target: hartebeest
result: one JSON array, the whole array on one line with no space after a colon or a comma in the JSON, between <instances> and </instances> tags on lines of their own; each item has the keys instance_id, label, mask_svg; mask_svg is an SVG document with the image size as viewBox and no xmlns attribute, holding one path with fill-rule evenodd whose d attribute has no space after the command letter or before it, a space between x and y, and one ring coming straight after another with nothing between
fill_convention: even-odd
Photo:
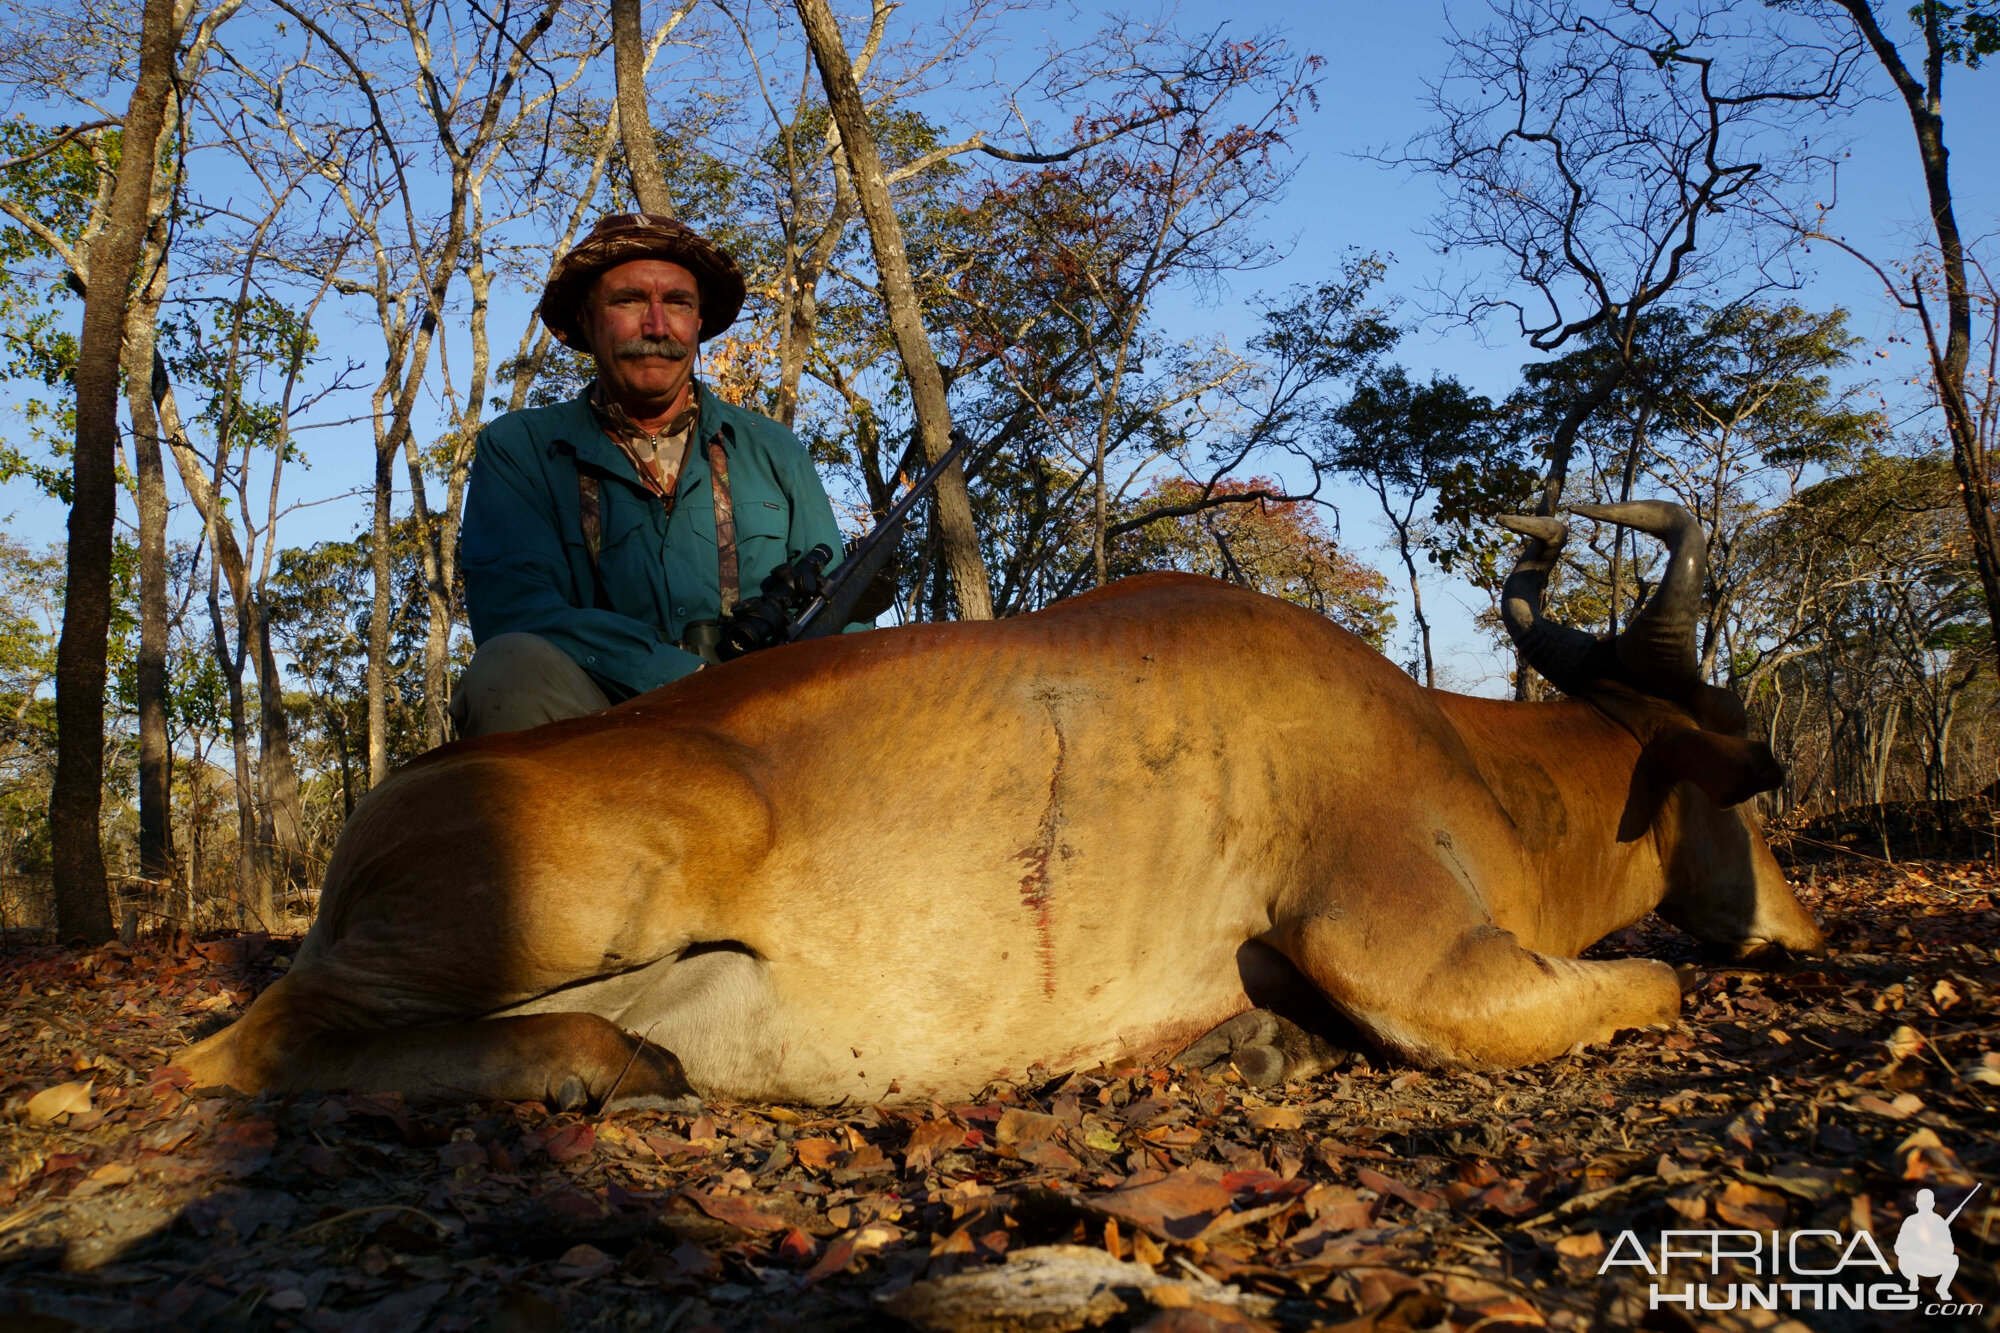
<instances>
[{"instance_id":1,"label":"hartebeest","mask_svg":"<svg viewBox=\"0 0 2000 1333\"><path fill-rule=\"evenodd\" d=\"M293 966L238 1022L181 1057L198 1082L254 1089L343 1088L448 1096L638 1103L687 1093L812 1103L968 1094L991 1080L1177 1052L1213 1030L1204 1059L1233 1047L1266 1078L1286 1071L1255 1002L1291 989L1327 1003L1385 1049L1423 1064L1521 1065L1677 1014L1676 972L1657 960L1576 961L1577 951L1657 907L1697 935L1737 950L1819 948L1821 939L1740 803L1781 776L1766 747L1745 739L1741 703L1697 676L1692 635L1704 563L1700 527L1673 505L1635 504L1582 510L1662 536L1670 556L1656 592L1623 634L1601 641L1540 617L1542 589L1565 530L1555 520L1511 520L1534 537L1505 588L1505 619L1527 657L1572 698L1530 705L1431 692L1322 615L1207 579L1149 574L1007 621L910 626L783 647L684 680L594 716L448 746L412 762L361 802L334 852L318 917Z\"/></svg>"}]
</instances>

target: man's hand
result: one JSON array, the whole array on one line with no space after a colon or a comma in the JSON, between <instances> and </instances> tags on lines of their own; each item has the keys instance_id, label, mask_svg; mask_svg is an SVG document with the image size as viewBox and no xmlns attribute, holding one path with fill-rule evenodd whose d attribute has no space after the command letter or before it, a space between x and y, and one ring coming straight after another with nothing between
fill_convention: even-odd
<instances>
[{"instance_id":1,"label":"man's hand","mask_svg":"<svg viewBox=\"0 0 2000 1333\"><path fill-rule=\"evenodd\" d=\"M896 568L892 565L880 571L865 588L851 612L854 622L871 622L895 606L898 584Z\"/></svg>"}]
</instances>

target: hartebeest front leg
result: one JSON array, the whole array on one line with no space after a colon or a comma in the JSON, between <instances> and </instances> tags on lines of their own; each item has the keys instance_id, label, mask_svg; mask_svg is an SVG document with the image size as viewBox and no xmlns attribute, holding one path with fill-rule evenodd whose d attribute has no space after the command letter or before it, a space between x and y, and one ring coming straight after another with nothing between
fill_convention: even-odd
<instances>
[{"instance_id":1,"label":"hartebeest front leg","mask_svg":"<svg viewBox=\"0 0 2000 1333\"><path fill-rule=\"evenodd\" d=\"M357 1030L330 1029L304 1015L279 990L282 980L237 1024L189 1050L179 1062L199 1085L277 1091L328 1089L400 1092L414 1101L487 1100L539 1101L563 1109L692 1109L700 1104L675 1055L595 1015L570 1012L476 1020L439 1025Z\"/></svg>"},{"instance_id":2,"label":"hartebeest front leg","mask_svg":"<svg viewBox=\"0 0 2000 1333\"><path fill-rule=\"evenodd\" d=\"M1655 960L1583 961L1534 953L1478 913L1475 898L1449 868L1433 863L1421 867L1431 892L1381 895L1350 910L1313 915L1280 929L1279 946L1326 997L1387 1050L1424 1065L1514 1067L1554 1058L1582 1043L1602 1043L1619 1030L1675 1021L1682 991L1673 968Z\"/></svg>"}]
</instances>

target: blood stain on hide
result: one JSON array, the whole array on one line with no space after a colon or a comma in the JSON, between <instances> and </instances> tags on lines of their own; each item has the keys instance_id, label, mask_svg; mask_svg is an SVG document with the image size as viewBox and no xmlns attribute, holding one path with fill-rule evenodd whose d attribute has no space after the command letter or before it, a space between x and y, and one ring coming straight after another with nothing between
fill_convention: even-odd
<instances>
[{"instance_id":1,"label":"blood stain on hide","mask_svg":"<svg viewBox=\"0 0 2000 1333\"><path fill-rule=\"evenodd\" d=\"M1475 881L1469 869L1460 857L1449 833L1441 828L1434 831L1434 843L1463 888L1476 899L1478 895Z\"/></svg>"},{"instance_id":2,"label":"blood stain on hide","mask_svg":"<svg viewBox=\"0 0 2000 1333\"><path fill-rule=\"evenodd\" d=\"M1057 852L1064 817L1061 786L1066 760L1066 739L1053 697L1042 695L1041 701L1049 714L1056 738L1056 755L1049 787L1049 797L1034 842L1015 854L1014 859L1028 863L1028 872L1019 880L1022 903L1032 914L1037 934L1037 945L1044 995L1052 999L1055 991L1053 947L1049 905L1049 876L1051 859ZM1066 859L1072 849L1060 848Z\"/></svg>"}]
</instances>

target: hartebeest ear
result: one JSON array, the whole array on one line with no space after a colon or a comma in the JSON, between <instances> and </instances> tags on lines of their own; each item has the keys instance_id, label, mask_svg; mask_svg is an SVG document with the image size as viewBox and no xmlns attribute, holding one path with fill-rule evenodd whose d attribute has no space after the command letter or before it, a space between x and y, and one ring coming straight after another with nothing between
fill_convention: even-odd
<instances>
[{"instance_id":1,"label":"hartebeest ear","mask_svg":"<svg viewBox=\"0 0 2000 1333\"><path fill-rule=\"evenodd\" d=\"M1703 683L1697 686L1689 703L1690 710L1703 730L1738 737L1744 736L1747 724L1747 713L1735 691Z\"/></svg>"},{"instance_id":2,"label":"hartebeest ear","mask_svg":"<svg viewBox=\"0 0 2000 1333\"><path fill-rule=\"evenodd\" d=\"M1765 743L1683 726L1656 736L1645 748L1642 760L1666 787L1683 780L1695 784L1718 808L1729 808L1759 793L1779 787L1785 778L1784 770Z\"/></svg>"}]
</instances>

